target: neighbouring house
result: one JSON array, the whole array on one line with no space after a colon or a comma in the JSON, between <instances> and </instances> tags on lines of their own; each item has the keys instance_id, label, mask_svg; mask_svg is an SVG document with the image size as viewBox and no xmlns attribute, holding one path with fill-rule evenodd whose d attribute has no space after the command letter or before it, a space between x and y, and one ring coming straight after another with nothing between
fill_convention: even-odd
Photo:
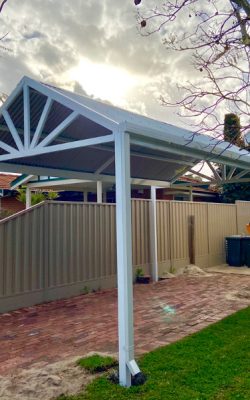
<instances>
[{"instance_id":1,"label":"neighbouring house","mask_svg":"<svg viewBox=\"0 0 250 400\"><path fill-rule=\"evenodd\" d=\"M83 201L94 202L98 201L98 184L93 181L86 181L75 179L66 179L44 176L22 175L13 180L11 187L14 189L22 187L27 187L34 191L37 190L41 190L45 192L48 190L53 190L58 192L58 196L57 201ZM220 202L220 198L218 192L207 185L204 185L192 187L192 185L197 185L201 184L201 181L187 176L184 176L179 178L170 188L159 188L157 191L157 199L162 200L194 201L199 202ZM115 192L115 185L103 182L99 187L101 201L111 203L115 203L116 199ZM131 190L131 198L151 199L150 186L144 186L132 185Z\"/></svg>"},{"instance_id":2,"label":"neighbouring house","mask_svg":"<svg viewBox=\"0 0 250 400\"><path fill-rule=\"evenodd\" d=\"M12 190L11 187L11 182L18 177L18 175L2 173L0 173L0 218L3 217L7 216L11 214L16 213L25 209L25 205L21 202L17 200L17 196L18 192L16 190Z\"/></svg>"}]
</instances>

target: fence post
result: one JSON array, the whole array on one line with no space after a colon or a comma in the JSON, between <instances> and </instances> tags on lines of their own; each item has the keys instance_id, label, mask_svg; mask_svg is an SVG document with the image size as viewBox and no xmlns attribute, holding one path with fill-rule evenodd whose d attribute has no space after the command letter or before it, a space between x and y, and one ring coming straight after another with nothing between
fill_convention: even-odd
<instances>
[{"instance_id":1,"label":"fence post","mask_svg":"<svg viewBox=\"0 0 250 400\"><path fill-rule=\"evenodd\" d=\"M189 258L190 264L194 265L195 263L195 217L194 215L190 215L189 217L188 215L188 236L189 254Z\"/></svg>"}]
</instances>

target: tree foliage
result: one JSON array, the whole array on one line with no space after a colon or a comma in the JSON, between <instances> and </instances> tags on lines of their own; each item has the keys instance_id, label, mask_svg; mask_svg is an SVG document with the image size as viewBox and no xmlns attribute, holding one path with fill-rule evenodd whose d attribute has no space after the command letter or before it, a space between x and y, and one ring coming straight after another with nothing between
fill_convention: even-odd
<instances>
[{"instance_id":1,"label":"tree foliage","mask_svg":"<svg viewBox=\"0 0 250 400\"><path fill-rule=\"evenodd\" d=\"M164 105L181 108L180 115L193 117L197 132L205 132L218 137L222 137L223 127L223 119L225 112L237 113L241 120L241 133L246 132L250 127L249 117L250 113L250 96L249 92L250 82L250 0L166 0L162 1L154 0L135 0L141 32L145 36L159 33L166 48L176 52L186 52L194 69L194 73L190 82L177 85L181 94L178 100L172 99L170 94L162 95L162 101Z\"/></svg>"},{"instance_id":2,"label":"tree foliage","mask_svg":"<svg viewBox=\"0 0 250 400\"><path fill-rule=\"evenodd\" d=\"M224 122L224 140L241 148L245 147L244 141L241 134L241 128L240 119L237 115L233 113L230 113L225 115Z\"/></svg>"},{"instance_id":3,"label":"tree foliage","mask_svg":"<svg viewBox=\"0 0 250 400\"><path fill-rule=\"evenodd\" d=\"M57 197L58 199L58 193L53 191L50 191L45 193L41 191L36 191L31 193L31 205L33 206L40 203L41 202L47 200L55 200ZM18 189L18 192L17 199L21 202L25 204L26 202L26 189L24 188L20 188L22 189Z\"/></svg>"},{"instance_id":4,"label":"tree foliage","mask_svg":"<svg viewBox=\"0 0 250 400\"><path fill-rule=\"evenodd\" d=\"M240 118L235 114L231 113L225 115L224 124L224 140L237 146L243 149L244 145L244 142L241 136L241 129ZM250 201L250 183L232 183L230 184L224 184L222 187L222 198L224 202L234 203L236 199L237 200L243 200Z\"/></svg>"}]
</instances>

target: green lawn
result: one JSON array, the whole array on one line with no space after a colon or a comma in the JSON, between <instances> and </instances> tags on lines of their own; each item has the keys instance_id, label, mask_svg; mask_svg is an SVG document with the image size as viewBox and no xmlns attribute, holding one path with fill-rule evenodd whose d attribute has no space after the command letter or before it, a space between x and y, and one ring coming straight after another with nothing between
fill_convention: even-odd
<instances>
[{"instance_id":1,"label":"green lawn","mask_svg":"<svg viewBox=\"0 0 250 400\"><path fill-rule=\"evenodd\" d=\"M79 359L77 362L78 365L86 370L91 373L95 373L105 371L113 367L117 366L117 360L112 357L108 356L101 356L97 354L94 354L94 355L87 357Z\"/></svg>"},{"instance_id":2,"label":"green lawn","mask_svg":"<svg viewBox=\"0 0 250 400\"><path fill-rule=\"evenodd\" d=\"M108 400L112 399L125 400L218 400L250 400L250 307L237 313L197 333L171 345L160 348L143 356L139 361L140 368L149 378L143 386L127 389L111 383L103 376L94 380L81 395L62 398L66 400Z\"/></svg>"}]
</instances>

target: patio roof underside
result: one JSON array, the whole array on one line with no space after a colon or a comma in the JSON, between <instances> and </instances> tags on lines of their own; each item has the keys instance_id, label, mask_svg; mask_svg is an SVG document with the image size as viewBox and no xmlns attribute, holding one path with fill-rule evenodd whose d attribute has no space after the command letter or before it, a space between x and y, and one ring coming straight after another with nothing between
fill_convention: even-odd
<instances>
[{"instance_id":1,"label":"patio roof underside","mask_svg":"<svg viewBox=\"0 0 250 400\"><path fill-rule=\"evenodd\" d=\"M233 146L227 148L228 144L216 142L210 138L200 135L195 135L191 132L132 113L89 98L39 83L28 78L24 78L4 105L0 111L0 170L34 174L87 179L99 179L111 181L115 174L114 151L114 140L109 140L105 143L98 143L98 138L95 144L86 147L82 147L83 140L104 137L110 137L122 125L131 135L131 177L140 180L145 184L145 180L168 182L172 182L202 160L206 159L245 169L250 169L250 156L247 152L241 153ZM72 117L74 112L75 117L56 135L56 130ZM29 126L28 144L25 144L25 132ZM65 144L73 144L72 148L62 149ZM43 126L38 136L37 131L39 124ZM13 133L13 129L19 137L18 142ZM28 125L24 118L29 119Z\"/></svg>"}]
</instances>

